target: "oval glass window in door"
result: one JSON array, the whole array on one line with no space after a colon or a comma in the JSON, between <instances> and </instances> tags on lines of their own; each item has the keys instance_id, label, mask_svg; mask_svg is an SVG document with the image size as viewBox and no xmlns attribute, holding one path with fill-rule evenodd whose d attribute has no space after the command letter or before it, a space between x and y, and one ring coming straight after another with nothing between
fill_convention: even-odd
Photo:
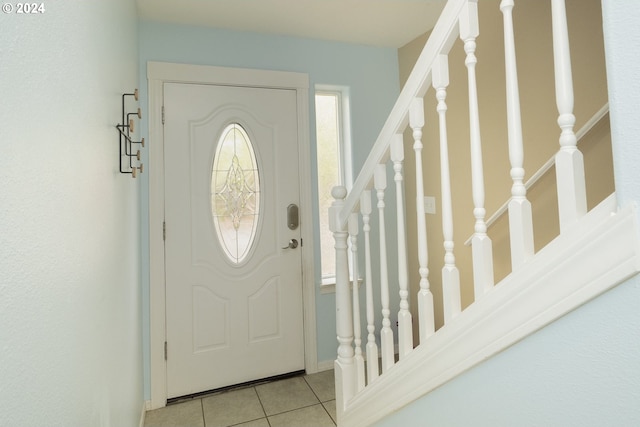
<instances>
[{"instance_id":1,"label":"oval glass window in door","mask_svg":"<svg viewBox=\"0 0 640 427\"><path fill-rule=\"evenodd\" d=\"M213 164L211 182L211 208L213 221L219 242L229 260L234 264L240 264L248 255L255 239L260 213L260 177L253 144L244 128L239 123L232 123L225 127L218 142Z\"/></svg>"}]
</instances>

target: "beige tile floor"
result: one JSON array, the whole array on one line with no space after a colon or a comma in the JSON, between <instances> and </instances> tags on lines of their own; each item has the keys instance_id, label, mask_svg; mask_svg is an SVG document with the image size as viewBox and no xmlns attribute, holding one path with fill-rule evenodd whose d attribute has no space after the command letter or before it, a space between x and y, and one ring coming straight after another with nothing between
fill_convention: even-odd
<instances>
[{"instance_id":1,"label":"beige tile floor","mask_svg":"<svg viewBox=\"0 0 640 427\"><path fill-rule=\"evenodd\" d=\"M333 369L315 374L301 376L218 393L170 405L164 408L148 411L145 417L145 427L227 427L231 426L254 427L332 427L336 425L334 377Z\"/></svg>"}]
</instances>

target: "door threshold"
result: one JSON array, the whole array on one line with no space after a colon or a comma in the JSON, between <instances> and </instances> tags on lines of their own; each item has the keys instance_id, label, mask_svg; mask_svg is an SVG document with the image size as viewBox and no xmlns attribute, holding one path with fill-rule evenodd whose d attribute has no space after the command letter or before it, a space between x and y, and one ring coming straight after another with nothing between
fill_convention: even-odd
<instances>
[{"instance_id":1,"label":"door threshold","mask_svg":"<svg viewBox=\"0 0 640 427\"><path fill-rule=\"evenodd\" d=\"M174 404L205 397L212 395L219 394L233 390L236 390L286 379L304 375L306 370L300 370L292 372L246 382L209 390L182 396L167 399L167 406Z\"/></svg>"}]
</instances>

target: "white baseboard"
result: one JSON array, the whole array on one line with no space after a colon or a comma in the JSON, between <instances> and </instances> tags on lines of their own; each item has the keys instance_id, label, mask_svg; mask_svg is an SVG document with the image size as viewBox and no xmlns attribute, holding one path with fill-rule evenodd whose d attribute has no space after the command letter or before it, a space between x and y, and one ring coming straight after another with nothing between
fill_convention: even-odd
<instances>
[{"instance_id":1,"label":"white baseboard","mask_svg":"<svg viewBox=\"0 0 640 427\"><path fill-rule=\"evenodd\" d=\"M320 372L334 369L334 364L335 360L331 360L321 361L317 363L317 368L318 372Z\"/></svg>"},{"instance_id":2,"label":"white baseboard","mask_svg":"<svg viewBox=\"0 0 640 427\"><path fill-rule=\"evenodd\" d=\"M145 422L146 412L151 409L151 400L147 400L142 403L142 405L141 412L139 422L139 427L144 427Z\"/></svg>"}]
</instances>

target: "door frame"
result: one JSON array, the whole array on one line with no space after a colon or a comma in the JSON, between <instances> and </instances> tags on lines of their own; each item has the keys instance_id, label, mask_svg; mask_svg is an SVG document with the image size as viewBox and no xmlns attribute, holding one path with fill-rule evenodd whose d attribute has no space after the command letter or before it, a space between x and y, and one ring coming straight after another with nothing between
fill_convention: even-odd
<instances>
[{"instance_id":1,"label":"door frame","mask_svg":"<svg viewBox=\"0 0 640 427\"><path fill-rule=\"evenodd\" d=\"M309 125L309 75L302 73L157 62L147 62L149 125L149 256L150 276L149 280L150 320L150 387L151 409L165 407L167 400L167 382L165 353L166 321L165 255L163 233L164 211L164 130L162 120L162 110L164 97L163 88L164 83L207 84L296 90L297 117L299 152L301 239L309 243L302 247L302 261L304 357L306 373L317 373L317 352L313 239L311 191L303 191L311 188L311 167Z\"/></svg>"}]
</instances>

